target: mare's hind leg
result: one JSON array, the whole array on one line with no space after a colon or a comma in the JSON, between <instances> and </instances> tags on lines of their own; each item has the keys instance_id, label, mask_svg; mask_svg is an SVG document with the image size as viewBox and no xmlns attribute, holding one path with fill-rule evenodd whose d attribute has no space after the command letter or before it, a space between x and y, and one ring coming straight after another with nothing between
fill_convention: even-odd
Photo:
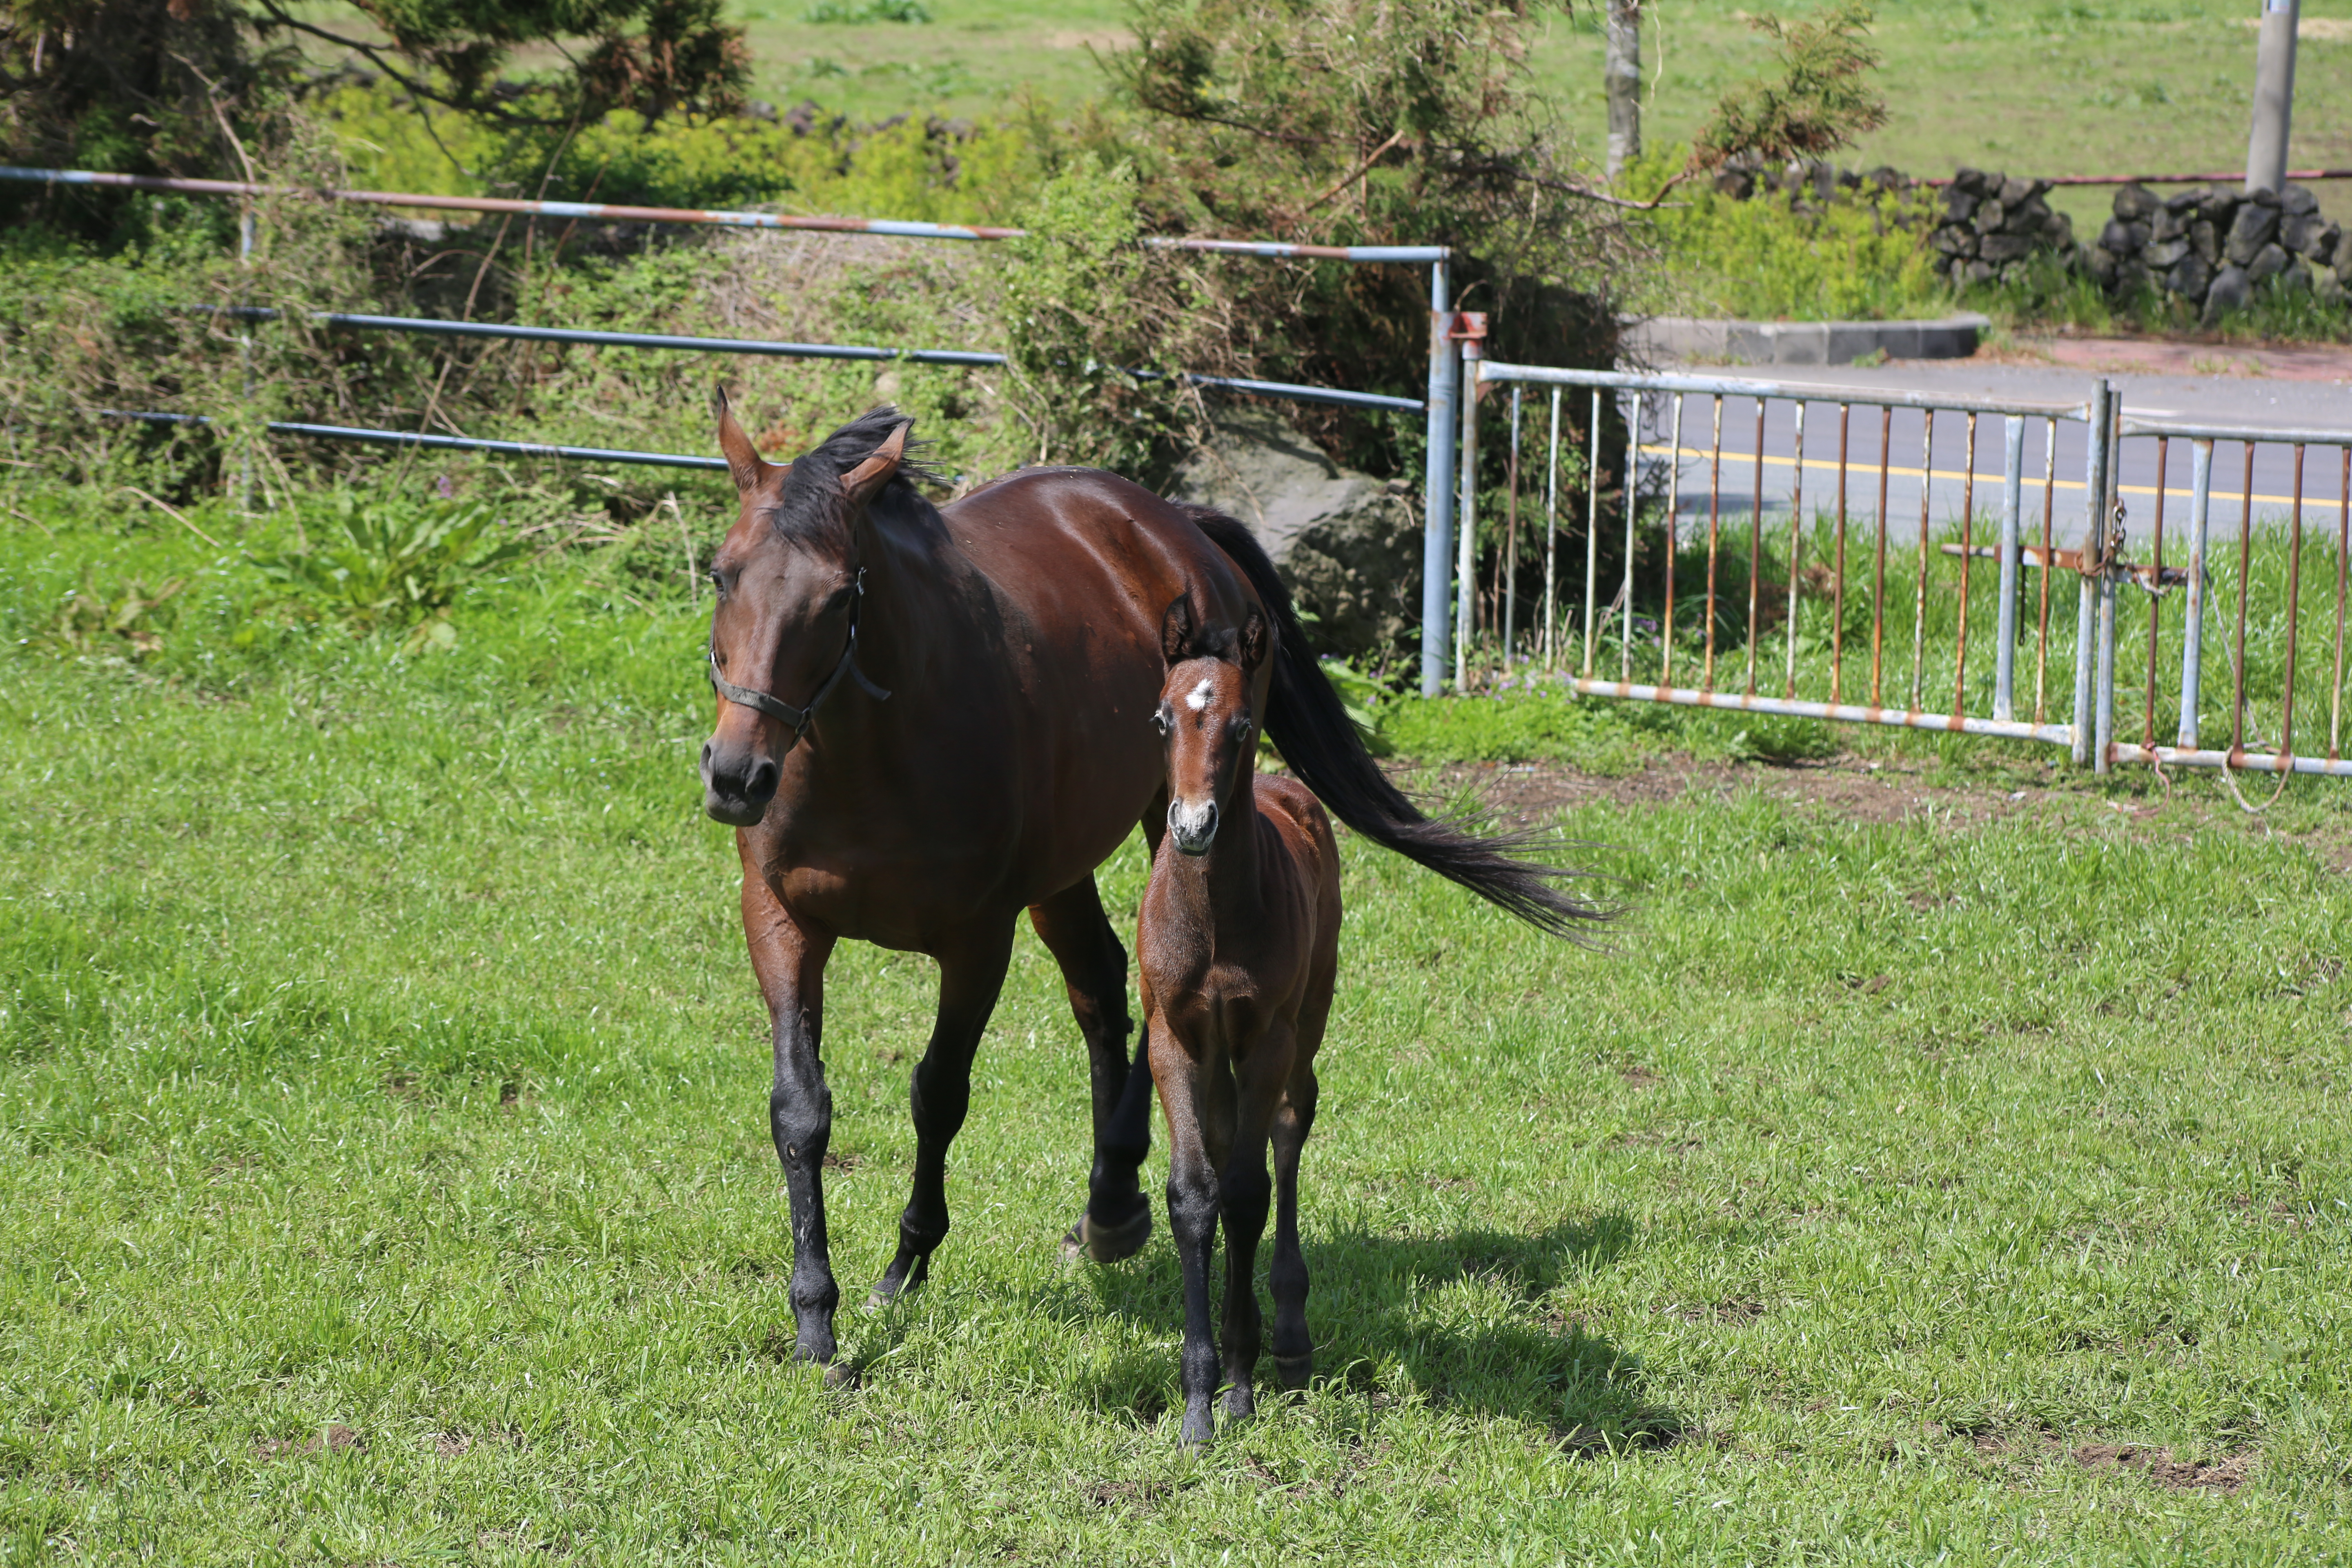
<instances>
[{"instance_id":1,"label":"mare's hind leg","mask_svg":"<svg viewBox=\"0 0 2352 1568\"><path fill-rule=\"evenodd\" d=\"M1150 1079L1147 1032L1131 1062L1125 1047L1131 1025L1127 1006L1127 953L1111 930L1092 875L1030 910L1033 926L1059 965L1089 1056L1094 1144L1087 1207L1063 1240L1066 1253L1083 1251L1099 1264L1118 1261L1139 1250L1150 1233L1150 1210L1139 1187L1138 1170L1149 1149Z\"/></svg>"},{"instance_id":2,"label":"mare's hind leg","mask_svg":"<svg viewBox=\"0 0 2352 1568\"><path fill-rule=\"evenodd\" d=\"M1009 961L1013 931L1011 920L990 917L975 923L936 954L941 967L941 985L935 1027L926 1052L912 1072L909 1109L918 1139L911 1195L900 1221L901 1241L894 1258L872 1291L874 1304L885 1303L925 1279L929 1256L950 1230L950 1218L943 1191L947 1152L969 1110L971 1062L999 994Z\"/></svg>"},{"instance_id":3,"label":"mare's hind leg","mask_svg":"<svg viewBox=\"0 0 2352 1568\"><path fill-rule=\"evenodd\" d=\"M1311 1060L1302 1059L1296 1068L1271 1129L1276 1173L1276 1237L1268 1279L1275 1305L1273 1348L1276 1373L1286 1390L1305 1388L1313 1372L1312 1345L1304 1310L1309 1285L1298 1233L1297 1181L1301 1152L1315 1119L1318 1086Z\"/></svg>"},{"instance_id":4,"label":"mare's hind leg","mask_svg":"<svg viewBox=\"0 0 2352 1568\"><path fill-rule=\"evenodd\" d=\"M833 1108L820 1055L824 965L835 943L831 935L798 925L754 868L754 853L747 843L742 849L746 870L741 903L747 945L772 1020L774 1072L770 1108L772 1134L782 1168L789 1199L793 1251L789 1293L796 1319L795 1358L819 1363L831 1363L836 1350L833 1321L839 1294L830 1264L821 1168L829 1141Z\"/></svg>"}]
</instances>

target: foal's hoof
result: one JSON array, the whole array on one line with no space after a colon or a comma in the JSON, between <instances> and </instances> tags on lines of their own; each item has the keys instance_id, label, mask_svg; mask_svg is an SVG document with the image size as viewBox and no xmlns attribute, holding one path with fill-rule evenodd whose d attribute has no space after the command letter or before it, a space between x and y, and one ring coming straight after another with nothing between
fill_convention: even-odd
<instances>
[{"instance_id":1,"label":"foal's hoof","mask_svg":"<svg viewBox=\"0 0 2352 1568\"><path fill-rule=\"evenodd\" d=\"M1307 1387L1312 1373L1314 1356L1310 1352L1293 1357L1276 1356L1274 1360L1277 1376L1286 1390L1296 1392L1303 1391Z\"/></svg>"},{"instance_id":2,"label":"foal's hoof","mask_svg":"<svg viewBox=\"0 0 2352 1568\"><path fill-rule=\"evenodd\" d=\"M1066 1235L1061 1247L1066 1258L1076 1258L1082 1256L1097 1264L1108 1265L1133 1256L1143 1247L1152 1230L1150 1206L1141 1205L1129 1221L1111 1226L1097 1225L1089 1215L1083 1215Z\"/></svg>"},{"instance_id":3,"label":"foal's hoof","mask_svg":"<svg viewBox=\"0 0 2352 1568\"><path fill-rule=\"evenodd\" d=\"M845 1390L857 1388L862 1384L862 1373L856 1364L846 1362L835 1362L825 1365L824 1372L824 1384L826 1388Z\"/></svg>"}]
</instances>

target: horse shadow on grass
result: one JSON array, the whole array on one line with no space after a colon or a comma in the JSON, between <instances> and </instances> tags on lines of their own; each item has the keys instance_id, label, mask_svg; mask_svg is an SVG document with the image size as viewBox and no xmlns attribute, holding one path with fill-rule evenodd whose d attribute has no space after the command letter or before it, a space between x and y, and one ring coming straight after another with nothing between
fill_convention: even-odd
<instances>
[{"instance_id":1,"label":"horse shadow on grass","mask_svg":"<svg viewBox=\"0 0 2352 1568\"><path fill-rule=\"evenodd\" d=\"M1471 1226L1439 1236L1400 1236L1357 1226L1305 1237L1318 1390L1359 1396L1370 1412L1407 1399L1527 1421L1574 1450L1595 1453L1668 1447L1695 1435L1675 1413L1650 1400L1639 1360L1599 1334L1557 1298L1560 1282L1608 1268L1640 1244L1639 1229L1622 1214L1559 1223L1530 1236ZM1181 1331L1181 1273L1172 1251L1159 1237L1131 1262L1106 1268L1077 1265L1065 1281L1040 1293L1039 1309L1091 1309L1125 1319L1150 1331L1157 1345L1124 1347L1094 1371L1084 1391L1100 1409L1145 1425L1157 1421L1174 1396L1178 1369L1167 1339ZM1269 1352L1257 1369L1261 1399L1276 1390ZM1258 1284L1261 1304L1269 1310L1262 1250ZM1222 1280L1222 1250L1213 1278Z\"/></svg>"}]
</instances>

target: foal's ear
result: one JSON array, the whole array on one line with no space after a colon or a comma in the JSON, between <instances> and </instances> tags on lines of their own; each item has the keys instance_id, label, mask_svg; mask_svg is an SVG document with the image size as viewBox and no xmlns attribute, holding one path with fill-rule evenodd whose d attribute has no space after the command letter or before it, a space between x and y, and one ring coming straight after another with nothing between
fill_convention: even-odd
<instances>
[{"instance_id":1,"label":"foal's ear","mask_svg":"<svg viewBox=\"0 0 2352 1568\"><path fill-rule=\"evenodd\" d=\"M913 424L911 420L899 423L869 457L841 479L842 490L853 505L864 504L881 489L897 471L903 458L907 440Z\"/></svg>"},{"instance_id":2,"label":"foal's ear","mask_svg":"<svg viewBox=\"0 0 2352 1568\"><path fill-rule=\"evenodd\" d=\"M1270 628L1262 612L1253 605L1239 636L1238 663L1244 671L1253 671L1264 659L1267 652Z\"/></svg>"},{"instance_id":3,"label":"foal's ear","mask_svg":"<svg viewBox=\"0 0 2352 1568\"><path fill-rule=\"evenodd\" d=\"M749 494L770 478L777 467L765 461L735 419L723 384L714 387L719 444L740 494Z\"/></svg>"},{"instance_id":4,"label":"foal's ear","mask_svg":"<svg viewBox=\"0 0 2352 1568\"><path fill-rule=\"evenodd\" d=\"M1164 658L1171 667L1186 658L1192 638L1193 625L1188 595L1180 595L1169 606L1164 616L1161 630L1161 643Z\"/></svg>"}]
</instances>

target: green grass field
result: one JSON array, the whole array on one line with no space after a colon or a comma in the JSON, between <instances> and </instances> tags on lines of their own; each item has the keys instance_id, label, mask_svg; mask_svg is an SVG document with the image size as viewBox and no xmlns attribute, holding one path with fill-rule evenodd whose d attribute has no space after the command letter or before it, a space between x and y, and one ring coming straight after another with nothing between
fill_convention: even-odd
<instances>
[{"instance_id":1,"label":"green grass field","mask_svg":"<svg viewBox=\"0 0 2352 1568\"><path fill-rule=\"evenodd\" d=\"M886 1315L843 1314L862 1386L836 1393L790 1363L783 1198L765 1127L766 1030L735 930L732 847L698 811L700 618L681 595L572 557L524 572L461 603L457 649L409 662L331 630L250 638L251 575L154 516L91 525L20 492L0 544L0 1535L6 1562L2312 1562L2352 1556L2352 1138L2346 1119L2352 794L2306 781L2256 823L2200 781L2090 789L2032 754L1850 737L1932 803L1897 822L1809 804L1758 768L1679 799L1598 798L1561 820L1630 907L1606 953L1546 943L1403 863L1349 843L1343 975L1304 1192L1319 1383L1192 1458L1174 1442L1178 1278L1163 1229L1137 1261L1103 1270L1059 1259L1087 1157L1083 1055L1048 959L1024 936L950 1181L957 1224L927 1289ZM929 962L846 947L830 989L835 1254L851 1301L887 1259L911 1155L904 1089L932 999ZM192 574L161 651L139 666L25 645L88 567L96 584ZM1132 843L1106 871L1113 909L1132 911L1143 867ZM1676 767L1671 725L1636 730L1654 769Z\"/></svg>"}]
</instances>

